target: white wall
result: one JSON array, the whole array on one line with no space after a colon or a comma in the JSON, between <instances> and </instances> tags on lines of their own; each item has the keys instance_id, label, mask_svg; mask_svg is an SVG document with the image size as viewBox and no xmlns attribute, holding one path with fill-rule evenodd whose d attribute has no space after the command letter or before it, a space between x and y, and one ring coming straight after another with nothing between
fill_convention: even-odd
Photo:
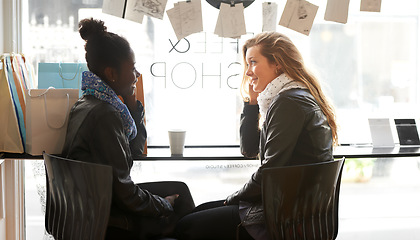
<instances>
[{"instance_id":1,"label":"white wall","mask_svg":"<svg viewBox=\"0 0 420 240\"><path fill-rule=\"evenodd\" d=\"M4 184L4 167L3 160L0 160L0 240L6 240L6 229L5 210L5 204L4 206L5 198L4 193L5 189Z\"/></svg>"},{"instance_id":2,"label":"white wall","mask_svg":"<svg viewBox=\"0 0 420 240\"><path fill-rule=\"evenodd\" d=\"M5 35L3 31L3 19L5 15L4 15L3 11L4 13L3 6L3 1L0 1L0 11L1 15L0 16L4 16L3 17L0 17L0 37L1 35L0 40L0 53L1 53L5 52L3 50L4 39L3 41Z\"/></svg>"},{"instance_id":3,"label":"white wall","mask_svg":"<svg viewBox=\"0 0 420 240\"><path fill-rule=\"evenodd\" d=\"M21 32L22 26L21 21L22 5L21 0L5 0L0 2L0 18L0 37L1 35L0 44L0 53L11 52L20 52L22 48L21 39Z\"/></svg>"},{"instance_id":4,"label":"white wall","mask_svg":"<svg viewBox=\"0 0 420 240\"><path fill-rule=\"evenodd\" d=\"M5 160L0 163L0 195L1 199L0 204L0 240L25 240L24 211L24 195L23 161L21 160L9 159L11 160Z\"/></svg>"},{"instance_id":5,"label":"white wall","mask_svg":"<svg viewBox=\"0 0 420 240\"><path fill-rule=\"evenodd\" d=\"M24 199L23 190L24 182L23 173L24 171L22 162L18 160L7 160L1 163L0 168L1 199L0 203L3 204L3 208L0 212L3 216L0 216L0 240L7 240L11 239L16 240L24 240ZM20 52L22 48L21 47L21 11L21 0L0 0L0 54L10 52Z\"/></svg>"},{"instance_id":6,"label":"white wall","mask_svg":"<svg viewBox=\"0 0 420 240\"><path fill-rule=\"evenodd\" d=\"M6 222L4 218L4 190L3 192L4 186L4 179L3 162L4 161L0 160L0 240L5 240L6 238ZM5 35L3 31L3 17L6 16L2 13L4 12L3 7L3 1L0 1L0 17L0 29L0 53L4 53L3 49L4 39Z\"/></svg>"}]
</instances>

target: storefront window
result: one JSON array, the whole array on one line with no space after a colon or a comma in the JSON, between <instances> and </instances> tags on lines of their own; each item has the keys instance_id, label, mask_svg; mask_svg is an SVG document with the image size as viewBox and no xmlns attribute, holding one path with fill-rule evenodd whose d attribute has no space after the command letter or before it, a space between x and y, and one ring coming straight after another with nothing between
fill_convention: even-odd
<instances>
[{"instance_id":1,"label":"storefront window","mask_svg":"<svg viewBox=\"0 0 420 240\"><path fill-rule=\"evenodd\" d=\"M187 130L186 145L238 145L238 127L242 103L238 89L241 80L243 68L242 64L241 47L244 41L261 31L261 3L255 2L245 9L247 33L239 39L221 38L213 34L219 10L202 0L204 31L187 37L178 42L166 14L162 20L146 16L141 24L118 18L101 12L102 1L54 1L53 5L49 1L28 0L28 15L27 30L24 34L24 53L31 57L35 66L40 62L75 62L84 61L83 42L77 31L79 20L88 17L103 19L109 30L126 37L136 53L137 67L143 75L146 95L145 102L149 145L168 145L167 129L182 128ZM351 2L347 25L324 21L323 16L326 1L322 1L310 35L306 36L278 25L276 30L287 34L299 48L313 71L319 76L324 88L336 107L341 128L339 138L340 143L364 143L371 142L366 118L379 116L392 118L397 115L416 118L418 113L412 110L414 105L418 103L418 35L419 31L418 16L418 3L414 1L406 1L404 6L387 0L382 3L382 13L359 12L359 2ZM280 17L285 5L279 4L278 17ZM172 8L175 1L168 1L166 10Z\"/></svg>"},{"instance_id":2,"label":"storefront window","mask_svg":"<svg viewBox=\"0 0 420 240\"><path fill-rule=\"evenodd\" d=\"M78 33L78 22L84 18L91 17L103 20L110 31L120 34L128 39L136 55L137 68L143 74L145 94L146 115L149 145L168 145L167 129L182 128L187 130L186 145L239 145L239 119L242 108L242 101L238 90L243 72L241 49L243 42L261 31L261 1L257 0L245 9L247 33L239 39L221 38L213 34L219 11L202 0L204 31L177 41L166 13L163 20L147 17L140 24L101 13L102 0L22 0L25 7L22 30L23 52L36 68L39 62L84 62L84 43ZM324 89L336 107L340 126L339 142L343 144L371 143L367 117L402 118L418 118L420 53L419 44L419 2L415 0L399 1L383 0L380 13L360 12L360 1L351 1L347 24L328 22L323 19L327 0L311 1L320 6L309 37L278 25L276 30L289 36L301 51L306 62L321 81ZM368 162L372 163L361 181L351 168L343 177L342 193L340 197L341 239L368 239L369 231L374 232L383 239L394 239L404 233L418 235L418 208L413 211L419 199L419 162L416 158L352 160L345 163L349 167ZM198 203L222 198L240 187L258 166L258 161L243 161L234 163L247 166L241 169L230 167L232 163L223 161L218 163L176 161L175 162L136 162L133 171L133 178L136 182L173 179L188 182ZM44 236L45 180L42 161L26 161L26 229L27 239L48 239ZM217 193L203 193L202 189L217 184ZM279 20L286 1L277 1ZM165 10L171 9L176 1L169 0ZM407 203L394 207L397 202Z\"/></svg>"}]
</instances>

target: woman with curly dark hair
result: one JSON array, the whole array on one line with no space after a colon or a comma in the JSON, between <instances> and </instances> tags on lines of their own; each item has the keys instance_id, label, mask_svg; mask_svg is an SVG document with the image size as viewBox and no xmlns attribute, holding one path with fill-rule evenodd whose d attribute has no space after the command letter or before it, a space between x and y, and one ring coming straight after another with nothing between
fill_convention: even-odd
<instances>
[{"instance_id":1,"label":"woman with curly dark hair","mask_svg":"<svg viewBox=\"0 0 420 240\"><path fill-rule=\"evenodd\" d=\"M144 109L142 103L136 99L136 83L140 75L135 66L135 56L127 40L119 35L109 32L101 20L85 19L79 22L79 33L85 41L86 59L89 70L82 75L82 85L83 95L73 107L70 113L67 133L62 155L68 158L87 162L110 165L113 169L113 189L111 210L107 238L126 239L152 239L164 236L170 236L177 220L195 207L188 187L183 182L162 182L142 184L135 184L130 177L130 173L134 158L142 154L147 136L144 121Z\"/></svg>"}]
</instances>

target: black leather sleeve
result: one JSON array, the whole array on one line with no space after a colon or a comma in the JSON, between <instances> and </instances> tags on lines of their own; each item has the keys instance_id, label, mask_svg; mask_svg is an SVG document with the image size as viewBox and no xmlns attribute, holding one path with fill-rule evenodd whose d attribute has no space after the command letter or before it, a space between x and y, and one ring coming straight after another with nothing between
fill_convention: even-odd
<instances>
[{"instance_id":1,"label":"black leather sleeve","mask_svg":"<svg viewBox=\"0 0 420 240\"><path fill-rule=\"evenodd\" d=\"M259 122L259 109L258 105L251 105L250 106L248 102L244 102L244 106L243 111L241 115L240 122L240 149L243 156L252 158L257 156L259 152L259 147L260 133L258 124Z\"/></svg>"},{"instance_id":2,"label":"black leather sleeve","mask_svg":"<svg viewBox=\"0 0 420 240\"><path fill-rule=\"evenodd\" d=\"M294 150L305 121L305 114L299 104L287 97L284 97L280 99L276 99L274 103L268 110L266 120L263 126L262 132L262 136L265 140L264 148L260 149L263 161L262 164L245 185L240 190L229 196L226 200L228 204L237 204L240 200L251 202L261 201L261 191L262 169L270 167L277 167L287 165Z\"/></svg>"},{"instance_id":3,"label":"black leather sleeve","mask_svg":"<svg viewBox=\"0 0 420 240\"><path fill-rule=\"evenodd\" d=\"M130 111L131 114L135 122L137 129L137 135L134 139L130 141L130 146L132 157L133 158L135 159L141 157L143 153L145 144L147 138L147 134L144 122L144 108L141 102L137 100L137 109L134 111Z\"/></svg>"},{"instance_id":4,"label":"black leather sleeve","mask_svg":"<svg viewBox=\"0 0 420 240\"><path fill-rule=\"evenodd\" d=\"M122 120L116 111L105 111L102 108L101 111L96 111L92 114L94 119L89 119L96 124L92 124L91 140L88 144L91 152L91 156L101 160L101 162L109 164L113 167L113 202L121 209L136 214L144 216L163 216L168 215L174 210L168 201L163 198L141 189L133 182L130 176L130 171L132 163L132 159L129 142L125 135L123 127Z\"/></svg>"}]
</instances>

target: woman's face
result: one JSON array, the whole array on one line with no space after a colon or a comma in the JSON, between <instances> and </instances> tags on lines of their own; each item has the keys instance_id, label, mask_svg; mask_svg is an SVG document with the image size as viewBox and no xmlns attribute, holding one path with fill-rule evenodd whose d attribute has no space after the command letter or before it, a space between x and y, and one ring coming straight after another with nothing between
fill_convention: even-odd
<instances>
[{"instance_id":1,"label":"woman's face","mask_svg":"<svg viewBox=\"0 0 420 240\"><path fill-rule=\"evenodd\" d=\"M267 58L260 54L260 46L256 45L247 49L246 56L246 60L247 68L246 75L250 77L251 81L250 83L253 87L254 91L259 93L263 91L270 82L278 76L279 68L276 64L270 63Z\"/></svg>"},{"instance_id":2,"label":"woman's face","mask_svg":"<svg viewBox=\"0 0 420 240\"><path fill-rule=\"evenodd\" d=\"M117 76L114 83L112 87L117 94L117 95L124 96L130 96L134 94L135 89L137 81L137 79L140 75L140 73L136 70L135 65L135 59L134 54L132 51L129 57L129 58L121 63L120 68L117 74Z\"/></svg>"}]
</instances>

